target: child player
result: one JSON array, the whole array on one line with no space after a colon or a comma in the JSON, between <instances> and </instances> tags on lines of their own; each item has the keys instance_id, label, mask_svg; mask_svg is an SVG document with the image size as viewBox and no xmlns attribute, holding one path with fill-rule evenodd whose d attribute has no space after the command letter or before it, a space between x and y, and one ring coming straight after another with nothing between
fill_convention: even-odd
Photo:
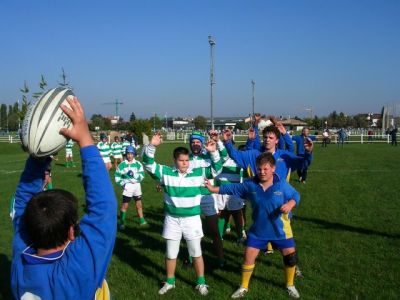
<instances>
[{"instance_id":1,"label":"child player","mask_svg":"<svg viewBox=\"0 0 400 300\"><path fill-rule=\"evenodd\" d=\"M290 184L274 175L275 169L275 159L271 153L264 153L256 158L257 175L253 178L242 183L225 185L218 187L213 187L207 179L206 186L212 193L235 195L250 201L253 210L252 215L253 223L249 230L242 268L242 279L241 286L232 294L232 298L239 298L244 297L248 290L250 278L255 266L255 261L260 251L264 249L267 242L271 242L274 247L280 250L283 257L286 285L287 291L292 298L299 298L300 296L294 285L295 267L298 260L292 230L290 224L289 214L294 207L297 206L300 200L300 195Z\"/></svg>"},{"instance_id":2,"label":"child player","mask_svg":"<svg viewBox=\"0 0 400 300\"><path fill-rule=\"evenodd\" d=\"M107 170L108 172L111 168L111 160L110 158L111 150L110 146L108 142L107 136L105 133L101 133L100 136L100 141L97 145L98 148L102 157Z\"/></svg>"},{"instance_id":3,"label":"child player","mask_svg":"<svg viewBox=\"0 0 400 300\"><path fill-rule=\"evenodd\" d=\"M197 278L197 283L196 288L201 295L208 295L208 289L204 275L204 264L201 247L201 239L203 235L202 225L200 216L201 212L201 208L200 204L204 187L204 178L212 178L212 172L211 167L190 168L189 159L189 149L182 147L178 147L173 150L174 167L170 167L156 163L154 159L156 149L162 142L161 135L158 133L153 136L149 145L145 147L143 158L143 162L147 171L162 184L164 191L164 208L165 216L163 230L163 236L166 241L166 260L165 258L167 280L159 291L159 294L164 294L175 287L175 274L176 262L179 250L180 243L182 236L186 241L189 254L193 259L193 263ZM212 163L221 164L218 151L217 152L215 142L211 141L206 145L206 149L210 152L210 156Z\"/></svg>"},{"instance_id":4,"label":"child player","mask_svg":"<svg viewBox=\"0 0 400 300\"><path fill-rule=\"evenodd\" d=\"M118 167L115 173L115 180L117 184L123 187L123 194L122 205L120 211L119 229L124 231L125 227L126 212L133 197L135 201L136 210L139 218L140 225L146 225L147 223L143 215L142 200L142 193L141 186L140 182L144 179L144 172L143 165L139 161L135 160L136 153L136 149L132 146L128 145L126 148L125 156L126 154L126 159L118 165Z\"/></svg>"},{"instance_id":5,"label":"child player","mask_svg":"<svg viewBox=\"0 0 400 300\"><path fill-rule=\"evenodd\" d=\"M74 143L70 138L67 143L65 147L65 151L66 153L65 158L66 162L65 165L67 168L70 167L75 167L75 163L73 161L73 149Z\"/></svg>"},{"instance_id":6,"label":"child player","mask_svg":"<svg viewBox=\"0 0 400 300\"><path fill-rule=\"evenodd\" d=\"M31 156L27 161L15 194L15 213L13 219L14 234L11 273L11 288L15 299L109 299L110 296L105 278L106 271L111 258L116 235L116 201L113 187L98 150L93 143L83 111L78 99L75 97L67 100L71 108L60 106L72 121L73 125L71 129L60 129L61 134L76 141L80 147L82 163L83 184L86 194L86 202L87 212L79 222L78 215L78 203L76 197L68 191L57 189L42 192L44 172L48 159L35 159Z\"/></svg>"},{"instance_id":7,"label":"child player","mask_svg":"<svg viewBox=\"0 0 400 300\"><path fill-rule=\"evenodd\" d=\"M123 161L122 150L122 144L118 136L114 136L114 141L111 145L111 150L114 162L114 166L115 170L117 170L118 164L122 162Z\"/></svg>"}]
</instances>

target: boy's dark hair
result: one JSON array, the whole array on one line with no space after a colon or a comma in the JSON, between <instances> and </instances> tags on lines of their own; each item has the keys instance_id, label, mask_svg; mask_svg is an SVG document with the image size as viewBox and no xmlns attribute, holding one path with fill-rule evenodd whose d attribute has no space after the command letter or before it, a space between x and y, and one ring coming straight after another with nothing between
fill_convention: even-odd
<instances>
[{"instance_id":1,"label":"boy's dark hair","mask_svg":"<svg viewBox=\"0 0 400 300\"><path fill-rule=\"evenodd\" d=\"M189 155L189 150L187 148L183 147L178 147L174 149L173 154L173 158L176 159L182 154L185 155Z\"/></svg>"},{"instance_id":2,"label":"boy's dark hair","mask_svg":"<svg viewBox=\"0 0 400 300\"><path fill-rule=\"evenodd\" d=\"M276 161L272 154L268 152L265 152L261 154L256 158L256 164L257 166L261 166L268 163L269 164L272 166L275 166Z\"/></svg>"},{"instance_id":3,"label":"boy's dark hair","mask_svg":"<svg viewBox=\"0 0 400 300\"><path fill-rule=\"evenodd\" d=\"M78 213L77 208L78 202L75 196L71 193L67 191L59 189L54 189L39 193L30 200L25 210L24 216L24 220L30 240L34 245L35 248L46 249L51 249L63 245L68 239L68 235L70 226L74 226L76 236L79 230L78 223Z\"/></svg>"},{"instance_id":4,"label":"boy's dark hair","mask_svg":"<svg viewBox=\"0 0 400 300\"><path fill-rule=\"evenodd\" d=\"M278 140L280 138L281 134L277 127L272 125L273 126L268 126L264 128L262 133L263 135L263 137L269 133L270 133L270 132L275 134Z\"/></svg>"}]
</instances>

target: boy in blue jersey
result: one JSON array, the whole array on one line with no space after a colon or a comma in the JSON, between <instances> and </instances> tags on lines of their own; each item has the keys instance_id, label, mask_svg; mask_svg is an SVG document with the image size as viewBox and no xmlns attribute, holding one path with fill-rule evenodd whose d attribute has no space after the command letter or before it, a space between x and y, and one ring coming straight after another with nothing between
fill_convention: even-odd
<instances>
[{"instance_id":1,"label":"boy in blue jersey","mask_svg":"<svg viewBox=\"0 0 400 300\"><path fill-rule=\"evenodd\" d=\"M223 136L224 144L229 156L236 162L238 166L244 169L248 172L249 177L253 177L257 173L256 158L263 152L267 152L272 154L276 161L276 173L281 180L285 180L288 175L290 170L294 170L301 169L305 164L310 165L312 160L312 154L313 144L311 140L307 140L305 147L305 156L303 157L297 156L293 153L287 150L278 149L278 144L281 134L279 129L275 126L269 126L263 129L263 145L262 149L253 149L245 151L240 151L235 149L231 141L232 137L232 133L228 130L224 131Z\"/></svg>"},{"instance_id":2,"label":"boy in blue jersey","mask_svg":"<svg viewBox=\"0 0 400 300\"><path fill-rule=\"evenodd\" d=\"M76 141L81 149L83 182L86 193L86 200L87 212L79 222L78 217L78 202L74 195L67 191L56 189L42 192L44 173L48 159L36 159L29 157L16 190L13 221L14 232L11 274L11 285L14 298L19 299L109 299L109 293L105 275L111 257L116 235L116 200L113 187L102 159L97 148L93 143L83 111L78 98L67 99L71 109L61 105L62 110L72 121L73 127L69 129L64 128L60 130L61 134Z\"/></svg>"},{"instance_id":3,"label":"boy in blue jersey","mask_svg":"<svg viewBox=\"0 0 400 300\"><path fill-rule=\"evenodd\" d=\"M309 129L305 127L305 128L302 129L302 133L301 135L297 135L292 138L296 143L296 152L297 156L305 157L305 144L310 140L309 133ZM306 182L308 171L308 165L304 164L302 168L296 170L299 178L299 181L303 183L307 183Z\"/></svg>"},{"instance_id":4,"label":"boy in blue jersey","mask_svg":"<svg viewBox=\"0 0 400 300\"><path fill-rule=\"evenodd\" d=\"M299 298L300 296L294 285L295 267L297 261L297 257L293 235L290 223L289 213L300 202L300 195L290 184L274 175L275 169L275 159L271 153L263 153L258 157L256 162L257 168L257 175L253 178L242 183L225 185L218 187L214 186L208 181L205 182L207 188L213 193L233 195L249 200L253 210L252 215L253 223L249 230L242 268L242 280L240 288L232 294L232 298L241 298L247 293L250 279L255 266L255 261L260 251L263 250L267 242L271 242L282 253L284 265L287 291L292 298Z\"/></svg>"}]
</instances>

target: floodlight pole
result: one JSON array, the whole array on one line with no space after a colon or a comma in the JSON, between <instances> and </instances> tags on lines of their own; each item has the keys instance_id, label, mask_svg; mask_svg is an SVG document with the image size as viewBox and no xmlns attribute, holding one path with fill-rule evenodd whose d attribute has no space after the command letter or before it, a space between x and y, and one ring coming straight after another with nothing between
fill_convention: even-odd
<instances>
[{"instance_id":1,"label":"floodlight pole","mask_svg":"<svg viewBox=\"0 0 400 300\"><path fill-rule=\"evenodd\" d=\"M214 53L215 41L211 35L208 36L208 41L210 45L210 98L211 112L210 116L211 120L211 129L214 130L214 125L213 106L213 86L215 85L214 78Z\"/></svg>"},{"instance_id":2,"label":"floodlight pole","mask_svg":"<svg viewBox=\"0 0 400 300\"><path fill-rule=\"evenodd\" d=\"M253 80L251 81L252 87L252 117L254 117L255 113L255 81Z\"/></svg>"}]
</instances>

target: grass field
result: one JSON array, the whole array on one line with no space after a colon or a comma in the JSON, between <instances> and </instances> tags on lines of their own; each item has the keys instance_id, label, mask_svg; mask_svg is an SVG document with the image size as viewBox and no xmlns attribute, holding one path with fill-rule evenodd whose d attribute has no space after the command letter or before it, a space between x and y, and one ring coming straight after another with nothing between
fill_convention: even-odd
<instances>
[{"instance_id":1,"label":"grass field","mask_svg":"<svg viewBox=\"0 0 400 300\"><path fill-rule=\"evenodd\" d=\"M294 232L304 278L296 280L296 285L303 299L399 299L400 286L398 282L400 265L400 165L400 147L392 147L386 144L348 144L342 149L331 144L327 148L315 147L313 164L310 169L307 183L302 185L296 181L298 175L292 174L292 183L302 195L300 207L296 209L292 225ZM145 217L150 224L149 228L142 228L138 225L133 206L128 212L127 230L118 233L114 251L107 277L114 299L190 299L198 297L194 288L195 276L194 271L181 268L182 259L178 263L176 289L161 297L156 294L164 277L164 243L161 237L163 215L162 208L162 195L156 192L154 182L148 175L142 186ZM0 149L2 165L0 169L1 186L0 191L0 299L11 299L9 276L12 234L11 221L8 215L9 199L15 188L26 157L16 144L0 143ZM240 282L240 267L244 248L235 244L235 237L228 236L223 240L228 262L226 270L213 269L216 260L211 251L210 239L204 238L202 243L206 267L206 279L211 288L207 299L228 299ZM269 256L260 255L251 282L247 299L288 299L284 287L281 255L276 253ZM82 214L84 196L80 174L80 163L75 169L63 167L63 153L53 167L53 179L55 187L70 190L82 200ZM159 147L156 158L159 162L171 164L171 151L177 144L166 144ZM180 257L184 257L187 252L185 246L181 248ZM117 198L121 199L121 190L116 187ZM78 159L78 152L75 148L75 158Z\"/></svg>"}]
</instances>

